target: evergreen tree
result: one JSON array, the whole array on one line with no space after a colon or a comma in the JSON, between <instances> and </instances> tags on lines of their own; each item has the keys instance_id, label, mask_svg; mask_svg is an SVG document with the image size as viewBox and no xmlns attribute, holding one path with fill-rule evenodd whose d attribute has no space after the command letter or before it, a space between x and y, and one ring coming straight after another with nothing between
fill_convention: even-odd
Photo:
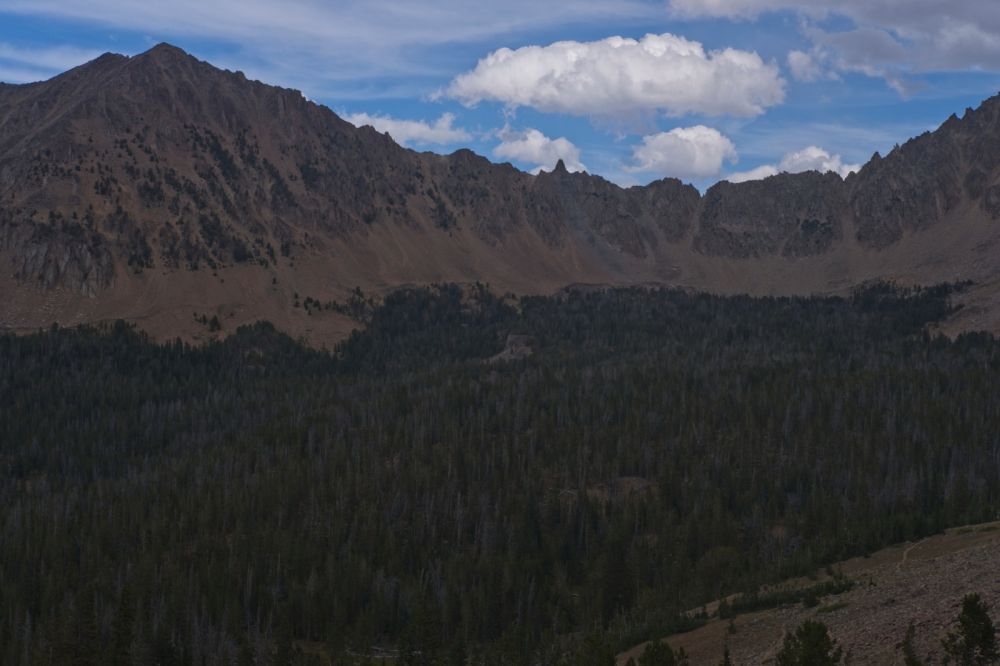
<instances>
[{"instance_id":1,"label":"evergreen tree","mask_svg":"<svg viewBox=\"0 0 1000 666\"><path fill-rule=\"evenodd\" d=\"M624 539L619 537L613 539L604 562L601 581L602 620L606 627L616 614L626 610L632 606L635 596L635 581L628 558L627 545Z\"/></svg>"},{"instance_id":2,"label":"evergreen tree","mask_svg":"<svg viewBox=\"0 0 1000 666\"><path fill-rule=\"evenodd\" d=\"M957 619L958 627L947 636L942 642L948 661L962 666L986 666L1000 663L1000 650L998 646L995 628L986 605L978 594L968 594L963 598L961 611Z\"/></svg>"},{"instance_id":3,"label":"evergreen tree","mask_svg":"<svg viewBox=\"0 0 1000 666\"><path fill-rule=\"evenodd\" d=\"M915 640L916 631L914 623L911 621L908 626L902 646L903 657L905 666L924 666L924 662L919 657L916 651Z\"/></svg>"},{"instance_id":4,"label":"evergreen tree","mask_svg":"<svg viewBox=\"0 0 1000 666\"><path fill-rule=\"evenodd\" d=\"M135 613L130 586L126 584L123 588L119 599L118 608L113 621L112 629L110 662L116 666L127 666L132 663L131 650L133 639L133 632L135 621Z\"/></svg>"},{"instance_id":5,"label":"evergreen tree","mask_svg":"<svg viewBox=\"0 0 1000 666\"><path fill-rule=\"evenodd\" d=\"M638 662L639 666L686 666L688 659L686 652L681 648L677 653L664 641L655 640L648 643L641 656Z\"/></svg>"},{"instance_id":6,"label":"evergreen tree","mask_svg":"<svg viewBox=\"0 0 1000 666\"><path fill-rule=\"evenodd\" d=\"M812 620L807 620L793 633L786 635L783 645L776 658L777 666L833 666L842 663L842 650L836 645L836 641L830 637L826 625L820 622Z\"/></svg>"},{"instance_id":7,"label":"evergreen tree","mask_svg":"<svg viewBox=\"0 0 1000 666\"><path fill-rule=\"evenodd\" d=\"M573 662L574 666L614 666L615 662L615 656L614 652L610 646L601 635L595 632L590 632L585 637L581 644L580 650Z\"/></svg>"}]
</instances>

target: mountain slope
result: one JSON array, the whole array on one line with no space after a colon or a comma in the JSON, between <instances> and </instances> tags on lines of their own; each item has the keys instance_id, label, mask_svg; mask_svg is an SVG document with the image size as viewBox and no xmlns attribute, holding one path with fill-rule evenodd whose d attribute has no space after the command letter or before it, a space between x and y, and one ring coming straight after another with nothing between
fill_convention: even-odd
<instances>
[{"instance_id":1,"label":"mountain slope","mask_svg":"<svg viewBox=\"0 0 1000 666\"><path fill-rule=\"evenodd\" d=\"M308 297L323 302L341 298L356 286L375 292L410 283L483 281L502 291L546 292L571 283L668 283L723 292L782 293L835 291L874 277L920 282L970 278L987 284L996 276L994 219L1000 216L998 100L878 158L844 181L834 174L783 174L758 182L716 185L704 195L672 178L625 189L590 174L570 174L562 167L534 176L463 150L447 156L409 151L371 128L356 128L294 91L265 85L202 62L167 44L131 58L108 54L44 83L0 87L0 265L4 265L0 326L15 329L116 318L135 320L159 337L208 335L193 315L216 314L228 326L265 317L317 343L334 341L354 324L331 311L309 313L295 304ZM986 286L980 300L987 304L996 290Z\"/></svg>"},{"instance_id":2,"label":"mountain slope","mask_svg":"<svg viewBox=\"0 0 1000 666\"><path fill-rule=\"evenodd\" d=\"M694 664L718 664L722 661L724 647L728 644L734 664L772 664L785 636L807 619L823 622L854 663L884 665L903 664L902 645L910 622L915 626L914 648L923 660L935 664L944 657L940 641L954 628L964 594L979 593L993 610L1000 599L1000 589L996 584L996 568L1000 558L1000 526L996 522L949 529L938 535L880 550L867 557L857 557L830 567L856 583L852 589L819 599L817 604L785 603L777 607L740 614L731 622L716 617L717 601L706 608L713 617L701 628L665 639L674 649L684 648ZM816 579L794 579L765 590L763 594L806 589L831 579L822 573ZM617 656L617 666L625 666L629 658L637 659L645 648L645 643Z\"/></svg>"}]
</instances>

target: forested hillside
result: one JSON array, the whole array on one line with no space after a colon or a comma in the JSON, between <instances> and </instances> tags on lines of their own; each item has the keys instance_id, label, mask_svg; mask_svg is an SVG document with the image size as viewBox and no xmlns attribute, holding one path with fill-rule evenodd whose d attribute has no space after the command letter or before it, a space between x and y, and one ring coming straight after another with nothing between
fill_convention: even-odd
<instances>
[{"instance_id":1,"label":"forested hillside","mask_svg":"<svg viewBox=\"0 0 1000 666\"><path fill-rule=\"evenodd\" d=\"M994 391L1000 372L1000 344L991 336L932 337L926 327L950 312L950 286L903 293L877 284L846 298L728 298L668 290L572 291L552 297L495 298L488 290L449 286L396 292L362 315L368 325L331 353L308 349L263 323L206 346L157 345L125 325L0 337L0 662L7 664L258 664L343 662L376 646L398 652L405 663L578 663L677 629L680 612L716 597L960 523L993 519L1000 508L1000 406ZM518 340L519 354L502 354L508 340Z\"/></svg>"}]
</instances>

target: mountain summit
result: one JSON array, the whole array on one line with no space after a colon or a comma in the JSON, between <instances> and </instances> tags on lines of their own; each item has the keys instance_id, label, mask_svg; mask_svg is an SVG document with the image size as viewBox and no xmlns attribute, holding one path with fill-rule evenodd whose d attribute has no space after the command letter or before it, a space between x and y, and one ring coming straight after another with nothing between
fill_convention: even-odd
<instances>
[{"instance_id":1,"label":"mountain summit","mask_svg":"<svg viewBox=\"0 0 1000 666\"><path fill-rule=\"evenodd\" d=\"M0 325L13 330L125 317L161 337L203 335L197 319L215 315L227 326L263 318L318 343L336 340L353 324L333 312L314 313L300 304L338 300L356 287L377 292L412 283L482 281L502 291L544 292L575 283L662 283L726 292L799 293L836 291L875 277L918 283L969 278L982 284L977 298L992 303L1000 197L1000 102L996 98L871 162L845 181L833 173L784 174L745 184L718 183L704 195L674 178L623 189L595 175L568 172L563 164L534 176L463 150L446 156L410 151L369 127L357 128L293 90L269 86L211 66L166 43L134 57L107 54L43 83L0 86L0 265L4 265ZM979 325L992 328L991 308Z\"/></svg>"}]
</instances>

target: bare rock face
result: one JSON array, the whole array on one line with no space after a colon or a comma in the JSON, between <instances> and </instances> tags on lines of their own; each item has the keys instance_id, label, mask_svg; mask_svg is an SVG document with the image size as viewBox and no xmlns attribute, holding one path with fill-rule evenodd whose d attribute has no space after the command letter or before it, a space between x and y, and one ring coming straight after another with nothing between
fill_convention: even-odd
<instances>
[{"instance_id":1,"label":"bare rock face","mask_svg":"<svg viewBox=\"0 0 1000 666\"><path fill-rule=\"evenodd\" d=\"M561 159L553 171L539 173L532 193L539 206L536 210L548 212L568 226L584 233L594 234L619 250L637 257L646 257L647 248L655 247L656 239L641 218L642 211L636 200L628 196L627 192L600 177L569 173Z\"/></svg>"},{"instance_id":2,"label":"bare rock face","mask_svg":"<svg viewBox=\"0 0 1000 666\"><path fill-rule=\"evenodd\" d=\"M851 198L852 213L857 221L857 238L861 243L877 248L884 248L899 240L905 231L919 230L933 225L960 203L962 192L961 155L956 145L941 135L926 135L893 152L884 159L874 159L862 169L853 183Z\"/></svg>"},{"instance_id":3,"label":"bare rock face","mask_svg":"<svg viewBox=\"0 0 1000 666\"><path fill-rule=\"evenodd\" d=\"M925 229L936 224L967 199L975 201L996 220L1000 213L997 203L997 192L1000 164L1000 100L993 98L974 111L968 109L962 120L952 115L936 132L928 132L895 149L883 159L877 154L849 181L852 213L856 222L858 240L866 245L881 249L898 241L905 232Z\"/></svg>"},{"instance_id":4,"label":"bare rock face","mask_svg":"<svg viewBox=\"0 0 1000 666\"><path fill-rule=\"evenodd\" d=\"M81 226L68 226L63 228L26 222L0 225L0 250L9 252L12 258L12 273L17 279L51 289L60 285L83 296L92 297L110 285L116 274L112 253L105 245L102 237L96 234L88 234Z\"/></svg>"},{"instance_id":5,"label":"bare rock face","mask_svg":"<svg viewBox=\"0 0 1000 666\"><path fill-rule=\"evenodd\" d=\"M537 342L535 338L531 336L513 334L509 334L506 339L505 348L485 362L491 363L500 363L521 360L530 357L534 352L537 346Z\"/></svg>"},{"instance_id":6,"label":"bare rock face","mask_svg":"<svg viewBox=\"0 0 1000 666\"><path fill-rule=\"evenodd\" d=\"M637 200L637 205L649 221L658 227L668 242L680 242L693 231L697 223L697 217L702 204L701 196L697 189L674 178L667 178L656 181L644 187L629 188L628 193Z\"/></svg>"},{"instance_id":7,"label":"bare rock face","mask_svg":"<svg viewBox=\"0 0 1000 666\"><path fill-rule=\"evenodd\" d=\"M695 240L696 248L704 253L739 259L777 254L796 257L806 257L824 253L843 235L842 222L847 203L844 183L838 175L831 173L806 172L799 174L782 174L761 180L737 184L723 182L714 186L707 192L699 221L699 231Z\"/></svg>"}]
</instances>

